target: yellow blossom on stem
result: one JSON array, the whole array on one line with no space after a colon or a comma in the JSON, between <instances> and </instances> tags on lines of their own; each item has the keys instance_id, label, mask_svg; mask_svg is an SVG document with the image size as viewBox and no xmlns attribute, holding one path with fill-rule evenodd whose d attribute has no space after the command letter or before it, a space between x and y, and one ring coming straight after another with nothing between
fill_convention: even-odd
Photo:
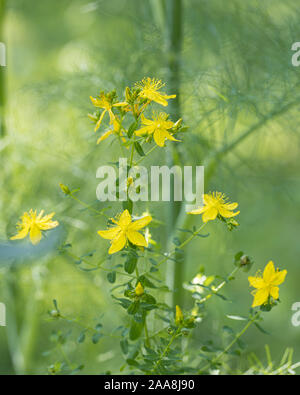
<instances>
[{"instance_id":1,"label":"yellow blossom on stem","mask_svg":"<svg viewBox=\"0 0 300 395\"><path fill-rule=\"evenodd\" d=\"M139 97L143 99L146 99L150 101L153 101L164 106L168 106L168 99L171 99L176 97L176 95L166 95L165 93L159 92L160 89L166 85L161 82L161 81L154 78L146 77L148 78L144 78L141 82L136 83L135 87L140 89Z\"/></svg>"},{"instance_id":2,"label":"yellow blossom on stem","mask_svg":"<svg viewBox=\"0 0 300 395\"><path fill-rule=\"evenodd\" d=\"M177 326L180 326L182 323L184 318L181 308L177 305L176 304L176 309L175 322Z\"/></svg>"},{"instance_id":3,"label":"yellow blossom on stem","mask_svg":"<svg viewBox=\"0 0 300 395\"><path fill-rule=\"evenodd\" d=\"M52 217L56 214L54 213L44 216L44 209L37 216L37 211L30 210L29 213L25 212L21 218L21 222L17 224L18 234L12 237L11 236L11 240L17 240L24 239L29 234L31 241L33 245L37 245L41 241L42 235L42 231L51 230L59 225L58 221L52 221Z\"/></svg>"},{"instance_id":4,"label":"yellow blossom on stem","mask_svg":"<svg viewBox=\"0 0 300 395\"><path fill-rule=\"evenodd\" d=\"M279 298L279 287L285 280L287 274L287 270L279 271L279 269L275 270L274 262L270 261L265 268L262 276L258 275L248 278L250 285L257 289L253 291L254 299L252 306L254 308L266 304L269 300L269 296L276 300L280 299Z\"/></svg>"},{"instance_id":5,"label":"yellow blossom on stem","mask_svg":"<svg viewBox=\"0 0 300 395\"><path fill-rule=\"evenodd\" d=\"M108 112L110 119L110 124L113 124L114 119L115 121L115 116L112 110L113 107L121 107L129 105L125 102L115 103L113 103L111 98L109 94L105 94L104 92L100 92L99 98L93 98L91 95L90 98L94 106L98 108L102 108L103 110L95 128L95 133L99 128L106 112Z\"/></svg>"},{"instance_id":6,"label":"yellow blossom on stem","mask_svg":"<svg viewBox=\"0 0 300 395\"><path fill-rule=\"evenodd\" d=\"M151 135L153 134L154 140L158 146L163 147L166 140L177 141L168 131L173 128L175 124L172 121L168 120L168 115L162 112L158 114L153 114L153 119L151 120L147 119L142 113L141 119L142 123L145 126L135 132L137 136L141 136L146 134Z\"/></svg>"},{"instance_id":7,"label":"yellow blossom on stem","mask_svg":"<svg viewBox=\"0 0 300 395\"><path fill-rule=\"evenodd\" d=\"M113 121L113 129L111 129L102 134L102 136L97 140L97 144L99 144L106 139L111 135L116 134L114 135L121 136L122 138L121 125L120 121L116 116ZM126 141L124 138L123 139Z\"/></svg>"},{"instance_id":8,"label":"yellow blossom on stem","mask_svg":"<svg viewBox=\"0 0 300 395\"><path fill-rule=\"evenodd\" d=\"M205 223L211 220L215 220L219 214L222 218L231 218L237 216L241 211L233 212L238 207L238 203L228 203L225 195L219 192L212 192L214 193L205 194L203 197L204 203L204 207L188 212L191 214L197 215L202 214L202 218Z\"/></svg>"},{"instance_id":9,"label":"yellow blossom on stem","mask_svg":"<svg viewBox=\"0 0 300 395\"><path fill-rule=\"evenodd\" d=\"M136 287L135 290L135 294L138 296L142 296L144 293L144 289L141 283L139 282Z\"/></svg>"},{"instance_id":10,"label":"yellow blossom on stem","mask_svg":"<svg viewBox=\"0 0 300 395\"><path fill-rule=\"evenodd\" d=\"M117 225L105 231L99 231L98 233L102 238L106 239L111 240L111 246L109 250L109 254L113 254L123 249L127 245L128 240L134 245L142 247L147 247L147 242L145 238L139 231L148 225L152 220L152 216L146 216L142 218L132 222L132 218L128 210L125 210L120 216L118 220L112 220L112 222Z\"/></svg>"}]
</instances>

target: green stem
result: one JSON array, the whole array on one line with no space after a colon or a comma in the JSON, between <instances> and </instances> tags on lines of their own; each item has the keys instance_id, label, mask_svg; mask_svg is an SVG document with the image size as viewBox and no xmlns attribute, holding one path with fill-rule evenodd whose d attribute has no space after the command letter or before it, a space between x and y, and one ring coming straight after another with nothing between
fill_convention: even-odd
<instances>
[{"instance_id":1,"label":"green stem","mask_svg":"<svg viewBox=\"0 0 300 395\"><path fill-rule=\"evenodd\" d=\"M89 266L93 267L93 268L101 270L105 272L110 272L114 269L106 269L99 265L96 265L90 262L83 258L81 258L73 254L68 251L65 251L66 254L72 258L78 261L82 261L83 262ZM126 273L114 270L117 274L135 279L136 277Z\"/></svg>"},{"instance_id":2,"label":"green stem","mask_svg":"<svg viewBox=\"0 0 300 395\"><path fill-rule=\"evenodd\" d=\"M73 370L73 366L70 360L64 350L62 345L60 344L58 344L58 348L69 369L72 371Z\"/></svg>"},{"instance_id":3,"label":"green stem","mask_svg":"<svg viewBox=\"0 0 300 395\"><path fill-rule=\"evenodd\" d=\"M198 235L199 235L206 225L206 223L203 223L199 229L197 230L188 238L177 247L177 249L167 254L166 253L166 257L161 260L158 264L157 266L159 266L166 262L167 261L176 254L178 248L180 250L186 246L188 244Z\"/></svg>"},{"instance_id":4,"label":"green stem","mask_svg":"<svg viewBox=\"0 0 300 395\"><path fill-rule=\"evenodd\" d=\"M5 78L5 67L0 66L0 138L5 136L6 131L5 128L5 105L6 99ZM6 0L0 0L0 43L4 43L4 34L3 29L5 17L5 10Z\"/></svg>"},{"instance_id":5,"label":"green stem","mask_svg":"<svg viewBox=\"0 0 300 395\"><path fill-rule=\"evenodd\" d=\"M167 55L167 82L168 90L171 94L175 94L177 98L170 100L168 108L169 112L174 121L180 118L180 66L182 42L182 25L183 5L181 0L165 0L166 10L165 14L166 18L166 22L165 39ZM174 266L173 262L168 262L166 277L167 285L172 289L177 290L171 295L171 300L168 300L174 308L178 304L182 304L182 284L184 273L184 256L181 256L176 259L182 263ZM183 203L174 201L174 180L170 184L172 194L168 208L167 227L166 226L167 236L167 247L173 239L173 232ZM172 143L166 151L166 161L169 168L173 167L177 153L177 147Z\"/></svg>"},{"instance_id":6,"label":"green stem","mask_svg":"<svg viewBox=\"0 0 300 395\"><path fill-rule=\"evenodd\" d=\"M210 362L210 364L207 364L204 368L200 369L199 373L200 373L207 370L211 365L213 365L219 361L223 356L227 354L230 350L245 333L251 326L259 317L260 313L258 311L255 316L251 318L245 326L236 336L233 340L219 355Z\"/></svg>"},{"instance_id":7,"label":"green stem","mask_svg":"<svg viewBox=\"0 0 300 395\"><path fill-rule=\"evenodd\" d=\"M90 332L95 333L96 329L89 326L87 326L82 323L81 323L79 319L75 319L69 318L63 315L59 314L59 319L63 320L69 323L73 323L77 325L80 328ZM123 337L121 336L109 334L103 333L101 332L104 337L109 337L118 339L122 339Z\"/></svg>"},{"instance_id":8,"label":"green stem","mask_svg":"<svg viewBox=\"0 0 300 395\"><path fill-rule=\"evenodd\" d=\"M133 165L134 154L135 150L135 136L134 136L132 145L131 149L130 162L129 168L130 167L131 169Z\"/></svg>"},{"instance_id":9,"label":"green stem","mask_svg":"<svg viewBox=\"0 0 300 395\"><path fill-rule=\"evenodd\" d=\"M152 152L158 148L157 144L156 146L155 144L145 155L145 156L141 158L136 162L135 163L136 166L140 164L143 160L147 158L149 154L153 153Z\"/></svg>"},{"instance_id":10,"label":"green stem","mask_svg":"<svg viewBox=\"0 0 300 395\"><path fill-rule=\"evenodd\" d=\"M84 202L75 196L71 193L69 196L75 201L77 202L86 208L93 212L103 216L109 219L109 217L101 211L98 210L93 208L92 206Z\"/></svg>"},{"instance_id":11,"label":"green stem","mask_svg":"<svg viewBox=\"0 0 300 395\"><path fill-rule=\"evenodd\" d=\"M235 275L240 269L240 267L236 267L227 277L222 283L213 290L211 291L213 292L207 295L202 299L198 302L201 304L204 303L214 295L218 294L221 289L228 283L229 279Z\"/></svg>"},{"instance_id":12,"label":"green stem","mask_svg":"<svg viewBox=\"0 0 300 395\"><path fill-rule=\"evenodd\" d=\"M153 369L153 374L159 366L162 361L169 351L172 345L175 340L180 334L182 327L180 326L174 333L170 340L170 341L164 350L159 359L156 363L154 368Z\"/></svg>"},{"instance_id":13,"label":"green stem","mask_svg":"<svg viewBox=\"0 0 300 395\"><path fill-rule=\"evenodd\" d=\"M144 328L145 334L145 339L146 337L145 342L147 347L150 348L151 344L150 343L150 339L148 330L147 321L147 315L145 318Z\"/></svg>"}]
</instances>

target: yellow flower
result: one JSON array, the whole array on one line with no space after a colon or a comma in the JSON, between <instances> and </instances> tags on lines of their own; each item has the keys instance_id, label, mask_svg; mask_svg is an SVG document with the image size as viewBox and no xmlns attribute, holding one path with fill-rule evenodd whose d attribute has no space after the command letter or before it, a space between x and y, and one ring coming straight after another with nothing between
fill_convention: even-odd
<instances>
[{"instance_id":1,"label":"yellow flower","mask_svg":"<svg viewBox=\"0 0 300 395\"><path fill-rule=\"evenodd\" d=\"M157 92L166 85L161 82L161 80L156 80L155 78L151 79L150 77L146 77L148 78L144 78L141 82L136 83L136 88L142 89L141 90L138 96L143 99L147 99L151 101L153 101L164 106L168 106L168 102L167 99L171 99L176 97L176 95L166 95L165 93Z\"/></svg>"},{"instance_id":2,"label":"yellow flower","mask_svg":"<svg viewBox=\"0 0 300 395\"><path fill-rule=\"evenodd\" d=\"M163 147L165 143L165 140L178 141L167 131L173 128L175 124L171 121L168 120L168 115L165 113L160 113L158 114L153 114L153 120L146 119L143 113L141 117L142 123L145 126L135 132L138 137L145 134L153 135L155 141L158 146Z\"/></svg>"},{"instance_id":3,"label":"yellow flower","mask_svg":"<svg viewBox=\"0 0 300 395\"><path fill-rule=\"evenodd\" d=\"M105 239L111 240L111 246L109 250L109 254L113 254L123 249L128 241L137 246L143 247L147 247L147 243L144 236L140 233L138 231L147 226L152 220L152 216L146 216L133 222L130 214L128 210L125 210L120 216L118 220L113 220L111 221L117 225L105 231L99 231L98 234Z\"/></svg>"},{"instance_id":4,"label":"yellow flower","mask_svg":"<svg viewBox=\"0 0 300 395\"><path fill-rule=\"evenodd\" d=\"M95 133L99 128L103 119L104 115L108 112L110 119L110 124L113 124L114 119L115 121L115 116L112 110L113 107L120 107L129 105L125 102L123 102L112 104L112 99L109 94L105 94L104 92L100 92L99 98L93 98L91 95L90 98L94 106L98 108L102 108L104 111L102 112L100 117L97 123L95 129ZM90 118L92 119L91 115Z\"/></svg>"},{"instance_id":5,"label":"yellow flower","mask_svg":"<svg viewBox=\"0 0 300 395\"><path fill-rule=\"evenodd\" d=\"M114 134L122 137L121 126L121 124L118 118L116 116L113 121L113 129L111 129L107 131L97 140L97 144L99 144L106 139L111 135ZM124 140L126 141L123 136L122 140L124 141Z\"/></svg>"},{"instance_id":6,"label":"yellow flower","mask_svg":"<svg viewBox=\"0 0 300 395\"><path fill-rule=\"evenodd\" d=\"M177 326L180 326L182 324L184 317L181 309L177 304L176 307L176 311L175 322Z\"/></svg>"},{"instance_id":7,"label":"yellow flower","mask_svg":"<svg viewBox=\"0 0 300 395\"><path fill-rule=\"evenodd\" d=\"M141 283L139 282L136 287L135 290L135 294L138 296L142 296L144 293L144 289Z\"/></svg>"},{"instance_id":8,"label":"yellow flower","mask_svg":"<svg viewBox=\"0 0 300 395\"><path fill-rule=\"evenodd\" d=\"M42 235L42 231L51 230L59 225L58 221L51 221L55 213L50 214L43 217L44 211L43 209L37 216L37 211L30 210L29 213L25 212L21 218L21 222L17 224L18 234L10 239L15 240L24 239L29 233L31 241L33 245L37 245L41 241Z\"/></svg>"},{"instance_id":9,"label":"yellow flower","mask_svg":"<svg viewBox=\"0 0 300 395\"><path fill-rule=\"evenodd\" d=\"M224 218L231 218L236 216L241 212L232 212L238 207L238 203L227 203L227 199L225 195L219 192L212 192L214 193L205 194L203 197L204 203L204 207L192 211L188 214L195 214L193 215L203 214L202 218L205 223L211 220L214 220L219 215Z\"/></svg>"},{"instance_id":10,"label":"yellow flower","mask_svg":"<svg viewBox=\"0 0 300 395\"><path fill-rule=\"evenodd\" d=\"M253 291L254 299L252 306L253 308L267 303L270 296L277 301L279 298L279 285L283 283L287 274L287 270L279 271L279 269L275 270L274 264L271 260L267 265L264 271L263 276L257 275L254 277L249 277L248 279L251 287L257 288Z\"/></svg>"}]
</instances>

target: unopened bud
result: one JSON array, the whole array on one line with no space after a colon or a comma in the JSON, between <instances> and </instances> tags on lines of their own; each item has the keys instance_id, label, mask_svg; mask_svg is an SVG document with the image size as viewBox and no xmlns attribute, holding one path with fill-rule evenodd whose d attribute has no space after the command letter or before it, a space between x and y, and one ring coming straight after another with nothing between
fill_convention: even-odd
<instances>
[{"instance_id":1,"label":"unopened bud","mask_svg":"<svg viewBox=\"0 0 300 395\"><path fill-rule=\"evenodd\" d=\"M61 183L59 184L61 189L64 194L69 195L71 194L71 192L69 188L65 185Z\"/></svg>"},{"instance_id":2,"label":"unopened bud","mask_svg":"<svg viewBox=\"0 0 300 395\"><path fill-rule=\"evenodd\" d=\"M130 103L128 102L130 102L132 97L131 92L129 87L126 87L125 94L126 102Z\"/></svg>"},{"instance_id":3,"label":"unopened bud","mask_svg":"<svg viewBox=\"0 0 300 395\"><path fill-rule=\"evenodd\" d=\"M60 317L60 313L56 310L52 310L50 313L50 316L53 318L59 318Z\"/></svg>"},{"instance_id":4,"label":"unopened bud","mask_svg":"<svg viewBox=\"0 0 300 395\"><path fill-rule=\"evenodd\" d=\"M176 311L175 322L177 326L180 326L182 323L184 318L183 315L181 308L177 305L176 306Z\"/></svg>"},{"instance_id":5,"label":"unopened bud","mask_svg":"<svg viewBox=\"0 0 300 395\"><path fill-rule=\"evenodd\" d=\"M144 289L141 283L139 282L136 287L135 290L136 297L137 296L142 296L144 293Z\"/></svg>"}]
</instances>

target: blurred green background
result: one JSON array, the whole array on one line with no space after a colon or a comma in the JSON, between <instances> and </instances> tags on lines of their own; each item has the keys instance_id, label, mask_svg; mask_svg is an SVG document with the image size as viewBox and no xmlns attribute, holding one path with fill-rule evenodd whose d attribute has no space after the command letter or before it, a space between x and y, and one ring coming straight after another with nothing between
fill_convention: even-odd
<instances>
[{"instance_id":1,"label":"blurred green background","mask_svg":"<svg viewBox=\"0 0 300 395\"><path fill-rule=\"evenodd\" d=\"M185 266L185 280L190 280L204 264L207 273L225 275L231 271L235 253L242 250L255 260L254 274L272 258L277 267L288 269L287 280L281 290L281 304L270 314L266 314L264 327L272 336L262 335L253 327L245 337L249 352L253 351L264 359L264 345L269 343L274 359L279 360L286 347L294 347L296 361L300 359L300 329L291 326L292 304L300 300L299 282L300 188L300 127L300 69L291 65L292 43L300 40L300 1L263 0L184 0L183 5L182 53L180 63L180 110L185 123L190 127L180 148L184 164L205 164L207 172L206 190L221 190L240 204L240 229L228 233L222 224L208 224L210 237L194 242L189 249ZM104 221L93 216L63 196L58 186L61 181L74 189L80 187L79 197L101 209L104 205L95 201L96 170L99 166L119 159L118 147L109 140L98 146L87 114L93 110L88 97L115 88L121 96L125 88L146 76L168 79L168 63L164 43L168 19L164 14L164 2L159 0L93 0L6 0L6 7L1 16L2 39L7 45L8 59L5 74L5 117L6 129L0 139L0 239L4 242L12 235L18 216L31 208L56 212L56 217L62 223L74 253L80 255L96 250L95 262L107 252L107 244L94 233L105 226ZM58 351L48 353L53 347L49 338L53 330L74 331L64 349L72 362L85 364L85 373L100 373L111 369L115 374L124 362L118 342L107 338L95 345L88 341L82 345L75 342L81 329L67 323L48 322L47 311L52 309L52 300L57 299L61 309L68 317L80 317L83 323L93 325L102 314L106 333L126 322L124 314L111 298L105 273L97 271L89 273L81 271L71 260L53 253L47 253L11 266L2 259L0 271L0 301L6 304L10 326L0 329L0 374L46 373L49 365L62 357ZM196 343L200 348L204 340L213 339L221 344L220 329L229 323L224 314L247 314L252 300L246 274L240 274L237 281L223 292L233 301L229 303L216 298L209 305L209 317L197 328ZM166 204L149 204L148 208L156 218L165 219ZM152 236L163 245L165 241L163 229L155 229ZM236 361L236 367L248 368L246 358ZM152 161L164 164L159 149ZM190 297L187 293L184 302L186 309L192 305ZM117 203L109 212L112 216L119 207Z\"/></svg>"}]
</instances>

